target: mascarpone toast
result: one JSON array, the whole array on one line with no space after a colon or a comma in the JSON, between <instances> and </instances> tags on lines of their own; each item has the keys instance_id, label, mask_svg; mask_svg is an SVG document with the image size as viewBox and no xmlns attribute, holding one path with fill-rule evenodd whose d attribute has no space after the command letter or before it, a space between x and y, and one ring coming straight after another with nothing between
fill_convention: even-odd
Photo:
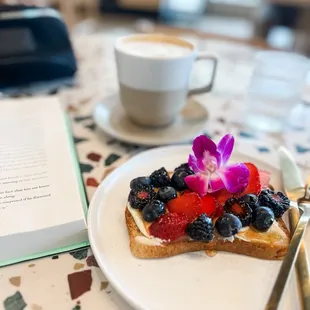
<instances>
[{"instance_id":1,"label":"mascarpone toast","mask_svg":"<svg viewBox=\"0 0 310 310\"><path fill-rule=\"evenodd\" d=\"M270 176L268 172L259 170L253 163L239 163L229 164L229 158L233 148L234 138L230 135L225 135L217 145L210 139L205 136L200 136L195 139L193 145L194 154L189 155L188 162L176 167L173 172L169 172L163 167L155 171L149 176L138 177L131 181L130 185L131 189L125 211L125 218L129 236L131 252L138 258L160 258L172 256L187 252L200 251L205 251L211 255L218 251L225 251L269 260L283 259L290 241L289 232L282 219L290 204L289 199L281 192L276 192L268 187Z\"/></svg>"}]
</instances>

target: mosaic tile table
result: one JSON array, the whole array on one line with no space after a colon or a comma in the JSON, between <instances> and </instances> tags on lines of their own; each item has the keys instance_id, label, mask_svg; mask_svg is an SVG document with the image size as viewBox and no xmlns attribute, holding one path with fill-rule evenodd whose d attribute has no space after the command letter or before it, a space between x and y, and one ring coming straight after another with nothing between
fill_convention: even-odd
<instances>
[{"instance_id":1,"label":"mosaic tile table","mask_svg":"<svg viewBox=\"0 0 310 310\"><path fill-rule=\"evenodd\" d=\"M112 310L124 310L132 308L118 294L113 288L98 267L90 249L84 249L73 252L6 267L0 269L0 308L7 310L19 310L24 309L43 310L93 310L97 309ZM75 88L62 89L57 93L71 116L75 141L80 159L80 163L89 199L91 198L101 180L111 171L136 153L146 148L120 142L106 135L97 128L92 119L92 110L94 105L103 98L117 91L117 85L113 52L113 45L116 35L93 35L79 36L73 39L79 66L78 84ZM218 54L220 58L220 63L214 90L211 94L197 97L199 101L206 105L210 113L210 119L205 128L205 133L215 139L229 131L237 137L237 148L241 151L245 151L253 156L257 156L273 163L277 162L276 146L284 143L292 150L305 173L309 171L310 165L309 161L310 147L309 136L301 129L289 132L281 136L260 136L243 127L240 116L244 107L243 96L251 71L255 50L250 47L212 40L202 41L194 37L187 37L202 50L207 50ZM207 68L198 67L198 76L207 74ZM310 95L306 88L305 93L306 97Z\"/></svg>"}]
</instances>

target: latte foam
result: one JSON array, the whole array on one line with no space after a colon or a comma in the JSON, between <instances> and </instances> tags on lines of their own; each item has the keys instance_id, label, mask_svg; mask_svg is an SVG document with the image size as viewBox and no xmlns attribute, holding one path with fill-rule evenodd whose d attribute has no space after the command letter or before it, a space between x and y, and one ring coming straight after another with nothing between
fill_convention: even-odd
<instances>
[{"instance_id":1,"label":"latte foam","mask_svg":"<svg viewBox=\"0 0 310 310\"><path fill-rule=\"evenodd\" d=\"M126 53L137 56L141 57L152 58L172 58L185 56L192 51L189 47L183 46L176 44L164 42L156 41L130 41L122 43L121 49Z\"/></svg>"}]
</instances>

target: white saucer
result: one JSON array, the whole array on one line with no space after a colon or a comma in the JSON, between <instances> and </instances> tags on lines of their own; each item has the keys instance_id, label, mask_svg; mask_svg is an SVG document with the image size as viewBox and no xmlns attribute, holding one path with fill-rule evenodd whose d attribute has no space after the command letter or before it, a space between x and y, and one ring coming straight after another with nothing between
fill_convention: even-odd
<instances>
[{"instance_id":1,"label":"white saucer","mask_svg":"<svg viewBox=\"0 0 310 310\"><path fill-rule=\"evenodd\" d=\"M93 113L93 118L98 127L108 134L122 141L135 144L142 145L157 146L162 145L182 143L191 141L194 137L203 132L208 118L208 113L205 107L193 99L189 99L186 105L172 125L157 129L140 127L131 122L127 116L120 102L118 95L116 94L106 98L95 106Z\"/></svg>"}]
</instances>

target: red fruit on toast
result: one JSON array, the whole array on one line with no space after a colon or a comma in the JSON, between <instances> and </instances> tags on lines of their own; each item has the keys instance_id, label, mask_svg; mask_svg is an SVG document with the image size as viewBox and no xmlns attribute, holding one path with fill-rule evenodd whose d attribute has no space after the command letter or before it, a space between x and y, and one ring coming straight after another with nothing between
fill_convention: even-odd
<instances>
[{"instance_id":1,"label":"red fruit on toast","mask_svg":"<svg viewBox=\"0 0 310 310\"><path fill-rule=\"evenodd\" d=\"M202 205L200 196L196 193L195 192L191 192L181 195L181 196L171 200L167 203L167 208L171 214L172 213L185 214L188 218L191 221L196 219L201 213L201 205Z\"/></svg>"},{"instance_id":2,"label":"red fruit on toast","mask_svg":"<svg viewBox=\"0 0 310 310\"><path fill-rule=\"evenodd\" d=\"M218 205L215 213L214 214L213 218L217 218L222 216L224 213L224 209L223 205L222 205L218 203Z\"/></svg>"},{"instance_id":3,"label":"red fruit on toast","mask_svg":"<svg viewBox=\"0 0 310 310\"><path fill-rule=\"evenodd\" d=\"M259 175L261 186L262 189L267 188L269 186L271 177L271 173L267 171L260 169L259 170Z\"/></svg>"},{"instance_id":4,"label":"red fruit on toast","mask_svg":"<svg viewBox=\"0 0 310 310\"><path fill-rule=\"evenodd\" d=\"M171 241L175 240L185 235L185 230L187 223L188 225L188 220L187 216L183 214L173 213L169 213L162 215L157 221L153 222L151 226L149 228L150 235L164 240Z\"/></svg>"},{"instance_id":5,"label":"red fruit on toast","mask_svg":"<svg viewBox=\"0 0 310 310\"><path fill-rule=\"evenodd\" d=\"M261 186L259 170L258 169L254 164L250 163L243 163L246 165L250 172L248 185L244 191L237 196L242 196L248 194L253 194L257 195L259 194L261 190Z\"/></svg>"},{"instance_id":6,"label":"red fruit on toast","mask_svg":"<svg viewBox=\"0 0 310 310\"><path fill-rule=\"evenodd\" d=\"M212 194L213 197L222 205L224 205L226 201L227 200L233 197L233 194L228 192L225 188L223 189L222 189L213 193Z\"/></svg>"},{"instance_id":7,"label":"red fruit on toast","mask_svg":"<svg viewBox=\"0 0 310 310\"><path fill-rule=\"evenodd\" d=\"M207 213L205 214L212 218L213 218L216 212L218 206L220 205L215 198L211 195L207 195L202 198L202 204L201 213Z\"/></svg>"}]
</instances>

